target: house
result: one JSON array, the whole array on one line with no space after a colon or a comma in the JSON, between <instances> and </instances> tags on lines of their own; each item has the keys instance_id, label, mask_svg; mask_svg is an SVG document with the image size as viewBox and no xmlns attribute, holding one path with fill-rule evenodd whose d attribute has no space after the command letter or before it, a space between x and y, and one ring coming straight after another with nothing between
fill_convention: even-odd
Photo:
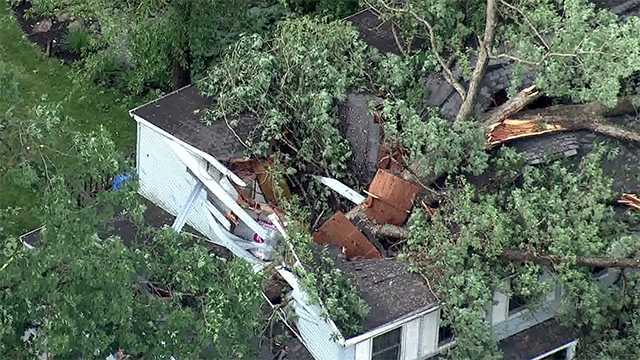
<instances>
[{"instance_id":1,"label":"house","mask_svg":"<svg viewBox=\"0 0 640 360\"><path fill-rule=\"evenodd\" d=\"M240 139L248 137L257 120L248 116L240 118L238 129L247 130L239 134L222 121L206 127L202 122L201 115L211 101L200 95L195 87L188 86L129 112L137 124L137 140L136 163L141 195L176 217L173 228L179 232L186 223L215 243L228 249L235 255L245 259L258 267L269 259L277 240L274 224L267 218L274 213L265 207L265 189L261 186L255 186L258 182L255 176L249 180L238 175L243 165L248 165L244 154L245 148ZM229 168L232 161L239 170L235 173ZM254 185L250 192L249 185Z\"/></svg>"},{"instance_id":2,"label":"house","mask_svg":"<svg viewBox=\"0 0 640 360\"><path fill-rule=\"evenodd\" d=\"M239 119L242 124L234 134L224 121L208 126L202 122L200 115L211 102L191 85L130 111L138 127L137 156L137 170L141 195L176 217L171 226L179 232L186 223L216 244L254 264L257 272L273 259L268 255L281 236L279 231L272 231L272 225L286 234L276 209L269 208L264 189L256 189L252 199L246 200L247 188L252 188L250 173L257 168L239 166L247 163L241 139L250 135L256 119ZM344 214L337 214L321 226L316 236L317 243L334 245L358 255L350 259L342 254L334 255L336 266L351 277L359 293L371 309L361 332L346 338L332 320L326 317L322 305L312 302L291 267L284 264L276 264L278 273L290 285L289 304L296 316L287 320L312 357L317 360L372 360L393 359L412 360L433 358L455 344L451 330L442 324L440 301L421 277L409 271L407 265L400 260L388 257L389 252L383 247L384 256L374 250L380 245L372 246L356 218L350 219ZM508 296L509 283L506 279L505 285L496 291L492 308L487 310L487 320L491 322L507 359L572 359L577 340L571 331L562 327L553 319L563 293L559 287L551 292L543 305L533 310L526 309L521 299ZM328 186L350 198L354 203L367 204L365 214L383 223L402 224L406 219L406 210L412 206L417 188L381 168L374 176L369 189L369 198L349 192L339 185L323 179ZM368 145L362 147L363 151L370 149Z\"/></svg>"},{"instance_id":3,"label":"house","mask_svg":"<svg viewBox=\"0 0 640 360\"><path fill-rule=\"evenodd\" d=\"M375 230L366 224L367 217L381 224L401 225L406 221L407 213L413 206L418 191L413 184L393 174L393 161L381 162L381 154L393 158L380 145L381 128L368 112L368 104L377 99L361 94L349 94L340 108L341 128L354 150L352 172L362 183L370 184L367 197L333 179L317 178L321 182L365 210L357 214L336 213L317 229L314 238L316 243L341 250L333 255L335 266L352 279L357 292L370 308L361 331L351 336L345 336L320 303L313 302L294 270L295 264L276 263L274 267L289 289L286 300L296 316L278 313L297 337L296 354L289 353L289 360L418 360L436 358L456 344L456 340L450 328L445 325L440 300L423 277L409 271L407 264L393 257L393 250L389 245L376 242ZM130 111L137 124L137 170L141 195L176 217L171 226L179 232L186 223L211 241L255 265L256 272L274 262L273 250L286 236L286 225L279 216L273 185L265 174L268 164L247 158L245 140L252 138L258 119L246 115L234 120L233 127L224 120L205 125L201 117L213 101L201 95L195 86L188 86ZM486 319L491 325L507 360L573 360L578 341L575 332L562 326L555 318L564 291L557 285L539 306L529 307L522 298L510 295L510 278L494 291L493 305L486 310ZM513 140L510 144L524 152L528 162L534 164L545 161L550 156L574 157L582 155L590 149L593 134L575 132L550 135L539 141L526 138ZM369 45L385 52L400 52L388 26L369 8L349 18ZM510 64L493 61L481 86L477 111L482 112L506 99L506 89L511 82ZM460 97L449 84L436 74L425 79L428 104L439 108L442 116L451 118L462 104ZM604 283L612 283L620 273L604 270L593 275ZM620 176L627 191L640 192L637 182L627 176ZM632 163L638 159L638 152L624 151L622 162ZM637 198L626 197L623 201L638 206Z\"/></svg>"}]
</instances>

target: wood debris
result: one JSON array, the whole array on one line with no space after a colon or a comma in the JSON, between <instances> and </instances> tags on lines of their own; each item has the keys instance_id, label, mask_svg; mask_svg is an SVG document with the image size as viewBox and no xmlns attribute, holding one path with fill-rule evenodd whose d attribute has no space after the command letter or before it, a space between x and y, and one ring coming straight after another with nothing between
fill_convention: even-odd
<instances>
[{"instance_id":1,"label":"wood debris","mask_svg":"<svg viewBox=\"0 0 640 360\"><path fill-rule=\"evenodd\" d=\"M365 214L371 219L380 224L403 225L406 221L417 195L419 191L419 187L415 184L409 181L403 179L383 169L379 169L367 192L369 196L365 204Z\"/></svg>"},{"instance_id":2,"label":"wood debris","mask_svg":"<svg viewBox=\"0 0 640 360\"><path fill-rule=\"evenodd\" d=\"M622 196L618 201L618 203L629 206L633 209L640 211L640 198L638 195L625 193Z\"/></svg>"},{"instance_id":3,"label":"wood debris","mask_svg":"<svg viewBox=\"0 0 640 360\"><path fill-rule=\"evenodd\" d=\"M518 120L506 119L491 126L490 130L487 135L488 144L491 146L503 143L511 140L555 132L566 131L567 129L561 125L542 122L531 120Z\"/></svg>"},{"instance_id":4,"label":"wood debris","mask_svg":"<svg viewBox=\"0 0 640 360\"><path fill-rule=\"evenodd\" d=\"M328 220L322 225L314 235L314 241L319 244L324 245L331 245L340 248L347 258L367 258L371 259L376 258L382 258L381 253L349 219L341 212L337 212Z\"/></svg>"}]
</instances>

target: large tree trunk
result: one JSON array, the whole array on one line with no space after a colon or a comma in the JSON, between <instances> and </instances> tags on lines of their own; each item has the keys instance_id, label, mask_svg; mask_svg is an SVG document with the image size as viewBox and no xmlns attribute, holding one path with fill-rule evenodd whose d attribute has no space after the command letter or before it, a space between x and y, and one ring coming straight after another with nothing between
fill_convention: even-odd
<instances>
[{"instance_id":1,"label":"large tree trunk","mask_svg":"<svg viewBox=\"0 0 640 360\"><path fill-rule=\"evenodd\" d=\"M517 250L504 250L502 256L507 260L511 262L520 262L524 263L529 262L547 266L554 266L564 262L568 262L574 260L565 257L553 255L539 255L529 252ZM640 259L616 258L588 257L576 257L574 262L578 265L588 267L617 268L640 268Z\"/></svg>"}]
</instances>

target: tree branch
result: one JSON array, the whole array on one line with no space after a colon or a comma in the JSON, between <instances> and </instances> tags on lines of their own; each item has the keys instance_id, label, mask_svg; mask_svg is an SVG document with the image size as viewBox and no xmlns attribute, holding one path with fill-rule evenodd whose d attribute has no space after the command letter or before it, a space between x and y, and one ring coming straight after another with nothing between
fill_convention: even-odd
<instances>
[{"instance_id":1,"label":"tree branch","mask_svg":"<svg viewBox=\"0 0 640 360\"><path fill-rule=\"evenodd\" d=\"M448 63L447 63L439 52L436 36L433 26L429 21L412 10L408 7L404 9L401 9L390 6L383 0L379 2L386 10L397 13L403 13L408 14L426 27L429 36L429 40L432 51L438 63L441 67L443 72L443 76L448 83L454 88L456 92L460 95L461 99L465 99L466 95L466 91L464 87L456 78ZM378 9L367 1L365 1L369 7L380 13Z\"/></svg>"},{"instance_id":2,"label":"tree branch","mask_svg":"<svg viewBox=\"0 0 640 360\"><path fill-rule=\"evenodd\" d=\"M518 250L504 250L502 256L507 260L511 262L517 262L522 263L531 262L552 267L561 263L573 261L573 258L554 255L540 255L530 252ZM616 258L590 257L579 257L574 258L577 265L589 267L618 268L640 268L640 259Z\"/></svg>"},{"instance_id":3,"label":"tree branch","mask_svg":"<svg viewBox=\"0 0 640 360\"><path fill-rule=\"evenodd\" d=\"M496 0L487 0L484 38L480 43L477 61L468 87L467 96L463 98L463 102L456 117L456 121L460 121L468 118L472 115L475 104L476 98L486 71L489 60L489 51L493 44L497 22L496 15Z\"/></svg>"}]
</instances>

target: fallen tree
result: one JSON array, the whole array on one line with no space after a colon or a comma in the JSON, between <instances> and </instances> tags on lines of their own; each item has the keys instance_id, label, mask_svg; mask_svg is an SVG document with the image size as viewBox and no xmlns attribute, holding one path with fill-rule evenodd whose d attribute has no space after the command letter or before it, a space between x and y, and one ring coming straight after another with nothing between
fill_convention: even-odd
<instances>
[{"instance_id":1,"label":"fallen tree","mask_svg":"<svg viewBox=\"0 0 640 360\"><path fill-rule=\"evenodd\" d=\"M566 257L555 255L543 255L528 251L509 249L502 252L502 257L510 262L527 263L534 263L550 267L553 267L561 263L574 262L576 265L595 268L625 268L640 269L640 258L617 258L595 257L586 257L582 256L574 257Z\"/></svg>"}]
</instances>

